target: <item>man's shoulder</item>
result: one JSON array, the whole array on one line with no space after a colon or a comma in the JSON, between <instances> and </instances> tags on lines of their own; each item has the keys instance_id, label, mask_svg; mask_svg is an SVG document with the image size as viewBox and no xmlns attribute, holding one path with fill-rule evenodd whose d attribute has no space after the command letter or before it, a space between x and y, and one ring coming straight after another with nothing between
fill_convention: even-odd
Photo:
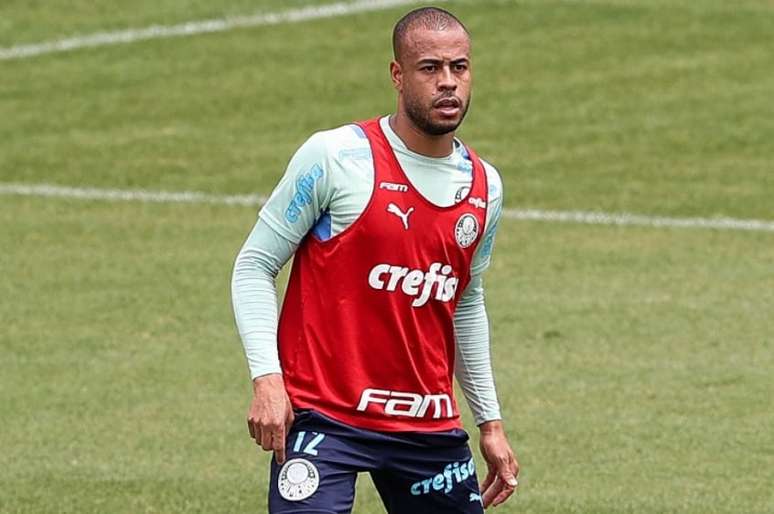
<instances>
[{"instance_id":1,"label":"man's shoulder","mask_svg":"<svg viewBox=\"0 0 774 514\"><path fill-rule=\"evenodd\" d=\"M497 192L502 190L502 180L499 172L496 166L495 166L476 152L474 152L483 165L487 178L490 196L494 191ZM456 143L455 144L458 152L468 163L471 161L471 157L468 151L470 147L469 147L462 141L458 139L455 139Z\"/></svg>"},{"instance_id":2,"label":"man's shoulder","mask_svg":"<svg viewBox=\"0 0 774 514\"><path fill-rule=\"evenodd\" d=\"M364 132L357 124L352 123L332 128L318 131L312 134L302 146L305 150L316 153L322 158L338 160L347 157L350 153L368 149L370 154L370 148L368 140Z\"/></svg>"},{"instance_id":3,"label":"man's shoulder","mask_svg":"<svg viewBox=\"0 0 774 514\"><path fill-rule=\"evenodd\" d=\"M500 173L496 167L481 157L480 159L486 173L488 188L488 196L490 202L502 199L503 185Z\"/></svg>"}]
</instances>

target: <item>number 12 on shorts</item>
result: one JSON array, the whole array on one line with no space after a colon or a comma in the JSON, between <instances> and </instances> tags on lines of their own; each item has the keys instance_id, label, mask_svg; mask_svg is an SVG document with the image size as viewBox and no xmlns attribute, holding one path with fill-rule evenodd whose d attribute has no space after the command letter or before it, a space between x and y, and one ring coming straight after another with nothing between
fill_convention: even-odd
<instances>
[{"instance_id":1,"label":"number 12 on shorts","mask_svg":"<svg viewBox=\"0 0 774 514\"><path fill-rule=\"evenodd\" d=\"M304 447L302 451L302 446L307 435L306 431L301 431L297 434L293 448L293 452L302 452L309 455L316 456L318 455L317 446L325 439L325 434L316 432L310 434L311 438Z\"/></svg>"}]
</instances>

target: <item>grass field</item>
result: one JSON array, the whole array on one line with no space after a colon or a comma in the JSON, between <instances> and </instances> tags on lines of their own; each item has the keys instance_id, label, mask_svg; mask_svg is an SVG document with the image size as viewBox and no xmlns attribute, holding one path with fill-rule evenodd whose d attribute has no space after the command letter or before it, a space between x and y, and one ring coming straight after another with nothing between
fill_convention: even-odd
<instances>
[{"instance_id":1,"label":"grass field","mask_svg":"<svg viewBox=\"0 0 774 514\"><path fill-rule=\"evenodd\" d=\"M601 226L504 220L486 283L498 390L523 473L520 494L496 511L531 514L774 513L774 233ZM251 389L231 313L229 287L232 260L255 219L256 209L213 205L93 201L0 195L0 513L264 513L268 458L251 443L243 420ZM447 2L468 25L474 37L475 99L461 135L502 171L508 207L774 220L774 51L774 3L767 0L685 0L505 1ZM293 150L313 131L391 111L395 100L387 76L390 30L406 6L377 12L0 61L0 185L13 182L230 194L269 193ZM0 6L0 47L94 32L312 5L314 0L281 1L26 2L12 0ZM355 513L384 513L366 476L360 478Z\"/></svg>"}]
</instances>

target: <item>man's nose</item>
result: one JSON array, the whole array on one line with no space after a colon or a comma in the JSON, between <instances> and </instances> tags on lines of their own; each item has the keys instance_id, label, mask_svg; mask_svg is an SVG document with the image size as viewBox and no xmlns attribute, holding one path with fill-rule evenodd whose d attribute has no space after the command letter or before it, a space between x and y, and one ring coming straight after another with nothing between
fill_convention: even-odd
<instances>
[{"instance_id":1,"label":"man's nose","mask_svg":"<svg viewBox=\"0 0 774 514\"><path fill-rule=\"evenodd\" d=\"M442 90L455 90L457 86L457 81L456 83L455 77L451 70L451 66L443 66L440 74L438 84L438 88Z\"/></svg>"}]
</instances>

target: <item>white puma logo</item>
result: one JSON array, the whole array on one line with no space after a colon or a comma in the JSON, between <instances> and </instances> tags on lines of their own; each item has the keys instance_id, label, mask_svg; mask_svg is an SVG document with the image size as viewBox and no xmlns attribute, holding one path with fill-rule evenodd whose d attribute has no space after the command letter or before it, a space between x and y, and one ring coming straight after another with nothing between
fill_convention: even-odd
<instances>
[{"instance_id":1,"label":"white puma logo","mask_svg":"<svg viewBox=\"0 0 774 514\"><path fill-rule=\"evenodd\" d=\"M408 218L410 214L414 211L414 207L410 207L405 213L401 211L399 207L393 203L389 203L387 207L387 211L398 216L402 220L405 230L408 230L409 226L408 225Z\"/></svg>"},{"instance_id":2,"label":"white puma logo","mask_svg":"<svg viewBox=\"0 0 774 514\"><path fill-rule=\"evenodd\" d=\"M474 493L470 493L469 498L469 502L473 502L478 501L482 503L483 505L482 498L479 494Z\"/></svg>"}]
</instances>

